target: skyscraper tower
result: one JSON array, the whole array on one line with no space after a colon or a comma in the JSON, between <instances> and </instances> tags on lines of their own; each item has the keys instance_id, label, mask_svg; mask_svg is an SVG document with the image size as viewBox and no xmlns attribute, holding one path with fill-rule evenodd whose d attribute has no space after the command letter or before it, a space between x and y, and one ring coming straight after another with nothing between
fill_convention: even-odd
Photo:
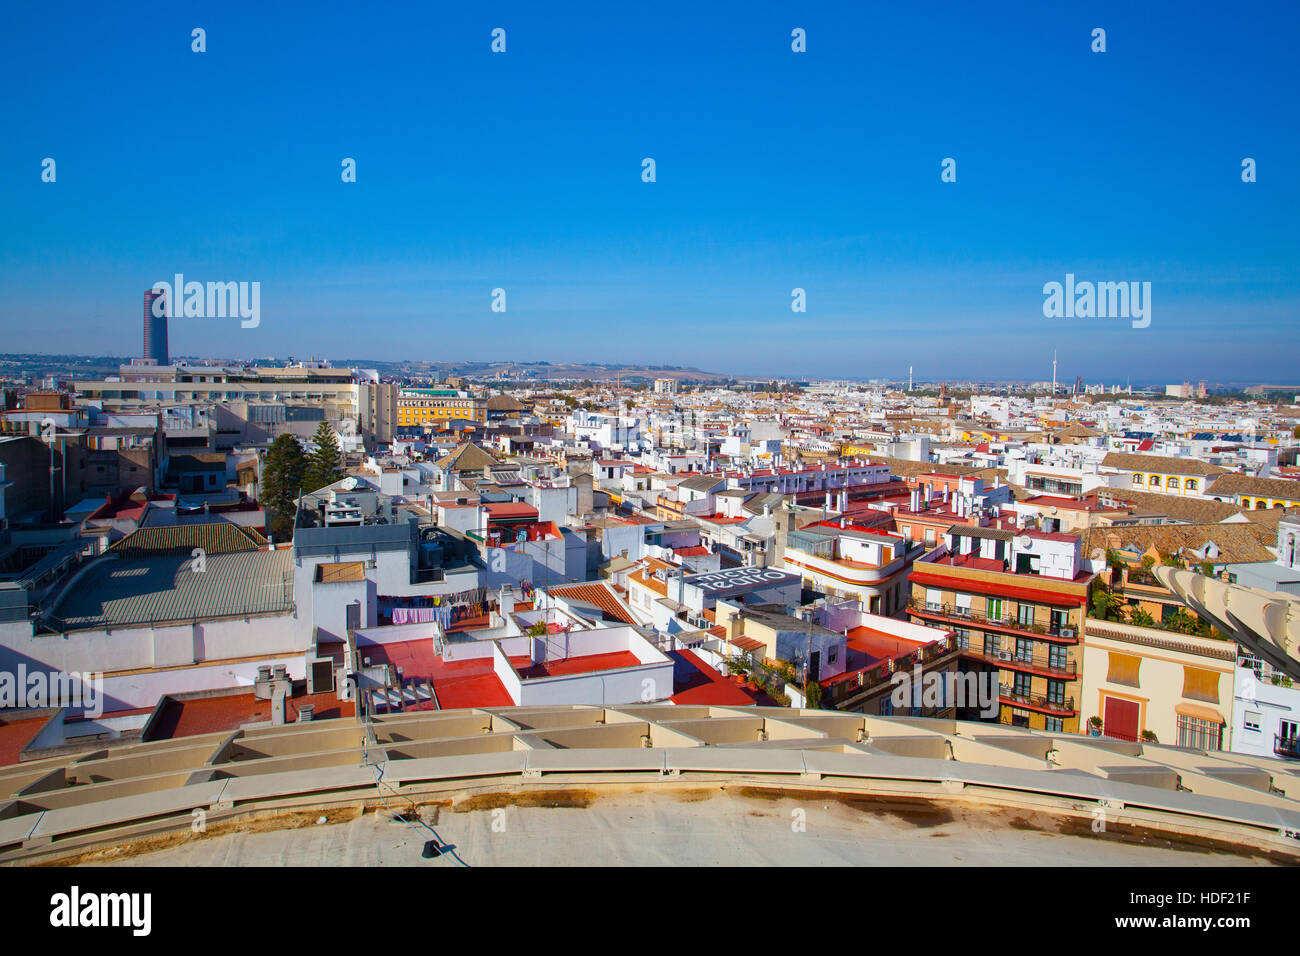
<instances>
[{"instance_id":1,"label":"skyscraper tower","mask_svg":"<svg viewBox=\"0 0 1300 956\"><path fill-rule=\"evenodd\" d=\"M143 329L143 345L142 356L145 360L160 365L169 365L168 330L168 321L169 303L165 292L151 290L144 292Z\"/></svg>"}]
</instances>

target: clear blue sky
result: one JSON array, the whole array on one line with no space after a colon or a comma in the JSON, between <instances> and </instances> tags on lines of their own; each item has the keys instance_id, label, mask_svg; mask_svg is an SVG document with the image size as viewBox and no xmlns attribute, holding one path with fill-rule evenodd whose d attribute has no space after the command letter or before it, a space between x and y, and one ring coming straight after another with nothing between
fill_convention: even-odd
<instances>
[{"instance_id":1,"label":"clear blue sky","mask_svg":"<svg viewBox=\"0 0 1300 956\"><path fill-rule=\"evenodd\" d=\"M1300 379L1300 271L1297 3L1036 3L1017 4L408 4L239 4L17 5L8 10L0 42L4 123L0 151L0 351L139 354L142 290L180 270L188 279L262 282L262 325L247 331L230 319L172 319L173 354L637 362L692 365L740 374L892 376L1047 378L1056 347L1063 379L1264 380ZM1152 282L1152 325L1139 331L1122 319L1044 319L1042 285L1069 272L1087 280ZM491 28L507 29L507 54L489 52ZM206 28L208 53L191 53L191 28ZM358 183L340 182L342 158L357 159ZM1241 183L1242 158L1258 160L1258 183ZM958 182L940 183L942 158L956 158ZM489 311L492 288L507 289L507 313ZM807 30L808 53L790 52L792 28ZM1090 52L1092 28L1107 29L1107 53ZM790 312L793 287L807 289L808 312ZM641 158L657 160L657 183L641 183ZM40 182L42 158L57 160L57 183Z\"/></svg>"}]
</instances>

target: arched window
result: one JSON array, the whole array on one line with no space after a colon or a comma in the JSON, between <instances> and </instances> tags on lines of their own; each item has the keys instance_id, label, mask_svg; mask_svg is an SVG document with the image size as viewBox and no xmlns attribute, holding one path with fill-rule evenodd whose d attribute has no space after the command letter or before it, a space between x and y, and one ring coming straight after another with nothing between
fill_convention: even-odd
<instances>
[{"instance_id":1,"label":"arched window","mask_svg":"<svg viewBox=\"0 0 1300 956\"><path fill-rule=\"evenodd\" d=\"M1171 477L1168 481L1166 487L1169 489L1179 489L1180 485L1179 479L1175 477Z\"/></svg>"},{"instance_id":2,"label":"arched window","mask_svg":"<svg viewBox=\"0 0 1300 956\"><path fill-rule=\"evenodd\" d=\"M1242 508L1249 510L1251 507L1251 500L1248 498L1242 498Z\"/></svg>"},{"instance_id":3,"label":"arched window","mask_svg":"<svg viewBox=\"0 0 1300 956\"><path fill-rule=\"evenodd\" d=\"M1262 499L1257 499L1255 503L1255 510L1262 510L1266 508L1266 502Z\"/></svg>"},{"instance_id":4,"label":"arched window","mask_svg":"<svg viewBox=\"0 0 1300 956\"><path fill-rule=\"evenodd\" d=\"M1159 487L1161 484L1161 480L1160 476L1156 475L1152 475L1149 479L1149 485L1152 487Z\"/></svg>"},{"instance_id":5,"label":"arched window","mask_svg":"<svg viewBox=\"0 0 1300 956\"><path fill-rule=\"evenodd\" d=\"M1144 479L1142 475L1138 474L1133 474L1133 485L1141 485L1144 483Z\"/></svg>"},{"instance_id":6,"label":"arched window","mask_svg":"<svg viewBox=\"0 0 1300 956\"><path fill-rule=\"evenodd\" d=\"M1185 483L1184 483L1186 491L1194 491L1198 490L1198 481L1195 479L1186 479Z\"/></svg>"}]
</instances>

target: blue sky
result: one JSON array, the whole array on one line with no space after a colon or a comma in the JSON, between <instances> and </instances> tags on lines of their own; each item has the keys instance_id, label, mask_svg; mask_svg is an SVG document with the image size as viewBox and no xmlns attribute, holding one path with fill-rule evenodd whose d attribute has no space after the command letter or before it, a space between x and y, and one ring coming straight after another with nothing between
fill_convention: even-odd
<instances>
[{"instance_id":1,"label":"blue sky","mask_svg":"<svg viewBox=\"0 0 1300 956\"><path fill-rule=\"evenodd\" d=\"M262 318L257 330L223 319L172 319L172 354L632 362L691 365L739 374L866 377L966 378L1047 378L1055 347L1063 379L1277 381L1300 378L1300 211L1297 4L1232 3L1193 12L1183 3L1039 3L1016 4L474 4L466 11L429 5L61 4L13 8L1 33L0 351L138 354L142 290L178 271L197 281L260 281ZM1152 282L1152 324L1139 330L1123 319L1045 319L1042 286L1070 272L1082 280ZM489 51L492 28L507 29L507 53ZM1092 28L1107 29L1107 53L1090 52ZM357 183L340 182L342 158L357 159ZM191 28L207 30L207 53L191 53ZM1242 158L1258 161L1258 183L1241 182ZM807 30L807 53L790 52L792 28ZM40 182L42 158L57 160L57 183ZM944 157L957 159L957 183L939 181ZM641 182L642 157L656 159L657 183ZM792 288L806 289L807 313L791 313ZM506 289L507 313L489 310L494 287Z\"/></svg>"}]
</instances>

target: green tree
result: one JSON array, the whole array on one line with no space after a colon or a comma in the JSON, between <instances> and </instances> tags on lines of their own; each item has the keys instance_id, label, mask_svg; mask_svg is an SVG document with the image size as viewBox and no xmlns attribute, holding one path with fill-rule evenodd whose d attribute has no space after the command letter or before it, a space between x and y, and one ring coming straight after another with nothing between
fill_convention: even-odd
<instances>
[{"instance_id":1,"label":"green tree","mask_svg":"<svg viewBox=\"0 0 1300 956\"><path fill-rule=\"evenodd\" d=\"M307 461L298 440L292 434L281 434L271 445L263 465L262 474L261 502L268 514L268 530L276 540L284 541L292 537L298 494L303 482Z\"/></svg>"},{"instance_id":2,"label":"green tree","mask_svg":"<svg viewBox=\"0 0 1300 956\"><path fill-rule=\"evenodd\" d=\"M1124 622L1126 607L1120 596L1104 588L1095 586L1092 590L1091 599L1091 616L1103 620Z\"/></svg>"},{"instance_id":3,"label":"green tree","mask_svg":"<svg viewBox=\"0 0 1300 956\"><path fill-rule=\"evenodd\" d=\"M1197 634L1201 629L1201 623L1197 617L1182 608L1176 608L1162 621L1165 629L1185 634Z\"/></svg>"},{"instance_id":4,"label":"green tree","mask_svg":"<svg viewBox=\"0 0 1300 956\"><path fill-rule=\"evenodd\" d=\"M1138 606L1133 606L1129 615L1131 624L1144 627L1155 627L1154 619L1150 613Z\"/></svg>"},{"instance_id":5,"label":"green tree","mask_svg":"<svg viewBox=\"0 0 1300 956\"><path fill-rule=\"evenodd\" d=\"M310 493L326 486L344 477L343 456L336 435L327 422L322 420L313 437L316 448L306 459L305 470L302 480L304 491Z\"/></svg>"},{"instance_id":6,"label":"green tree","mask_svg":"<svg viewBox=\"0 0 1300 956\"><path fill-rule=\"evenodd\" d=\"M810 681L805 686L804 690L806 702L806 706L811 709L819 708L821 703L822 695L822 690L819 684L814 681Z\"/></svg>"}]
</instances>

